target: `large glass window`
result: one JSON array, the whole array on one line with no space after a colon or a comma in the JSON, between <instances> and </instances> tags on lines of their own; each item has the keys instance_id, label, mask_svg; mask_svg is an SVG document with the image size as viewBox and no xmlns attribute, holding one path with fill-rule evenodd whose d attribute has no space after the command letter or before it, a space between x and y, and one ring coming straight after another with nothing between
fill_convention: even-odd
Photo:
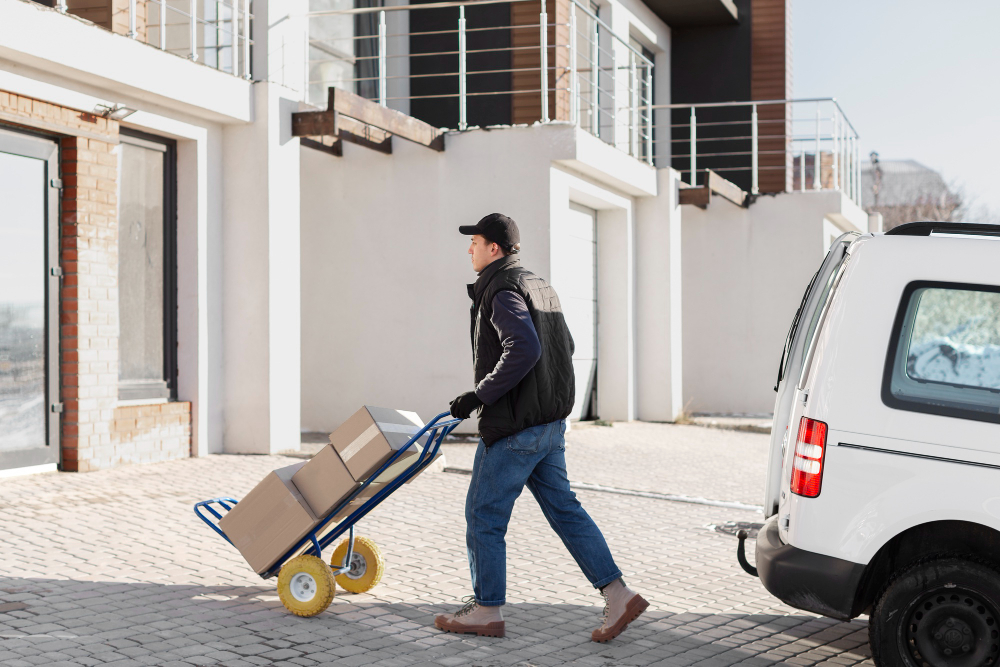
<instances>
[{"instance_id":1,"label":"large glass window","mask_svg":"<svg viewBox=\"0 0 1000 667\"><path fill-rule=\"evenodd\" d=\"M893 407L1000 423L1000 287L914 283L907 288L896 329L890 369L882 396Z\"/></svg>"},{"instance_id":2,"label":"large glass window","mask_svg":"<svg viewBox=\"0 0 1000 667\"><path fill-rule=\"evenodd\" d=\"M58 146L50 139L0 130L0 470L55 463L59 456L58 270L58 181Z\"/></svg>"},{"instance_id":3,"label":"large glass window","mask_svg":"<svg viewBox=\"0 0 1000 667\"><path fill-rule=\"evenodd\" d=\"M155 399L175 396L176 315L174 277L176 263L174 250L175 228L173 174L173 145L130 135L122 136L119 157L119 307L120 327L119 350L119 399Z\"/></svg>"}]
</instances>

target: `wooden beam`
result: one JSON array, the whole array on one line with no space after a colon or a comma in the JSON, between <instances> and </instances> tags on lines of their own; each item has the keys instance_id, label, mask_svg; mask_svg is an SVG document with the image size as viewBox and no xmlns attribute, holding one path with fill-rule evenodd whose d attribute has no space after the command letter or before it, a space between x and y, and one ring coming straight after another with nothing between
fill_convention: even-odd
<instances>
[{"instance_id":1,"label":"wooden beam","mask_svg":"<svg viewBox=\"0 0 1000 667\"><path fill-rule=\"evenodd\" d=\"M739 206L746 206L747 202L747 194L733 183L725 179L712 170L706 170L707 182L708 187L713 193L718 195Z\"/></svg>"},{"instance_id":2,"label":"wooden beam","mask_svg":"<svg viewBox=\"0 0 1000 667\"><path fill-rule=\"evenodd\" d=\"M341 117L340 122L339 138L343 140L374 150L387 154L392 154L392 135L384 130L367 125L351 118Z\"/></svg>"},{"instance_id":3,"label":"wooden beam","mask_svg":"<svg viewBox=\"0 0 1000 667\"><path fill-rule=\"evenodd\" d=\"M679 191L679 203L682 205L693 205L701 208L706 209L711 199L711 190L706 186L694 187L681 188Z\"/></svg>"},{"instance_id":4,"label":"wooden beam","mask_svg":"<svg viewBox=\"0 0 1000 667\"><path fill-rule=\"evenodd\" d=\"M292 113L292 136L301 137L326 136L338 136L338 115L336 111L302 112Z\"/></svg>"},{"instance_id":5,"label":"wooden beam","mask_svg":"<svg viewBox=\"0 0 1000 667\"><path fill-rule=\"evenodd\" d=\"M392 134L438 151L444 151L444 132L427 123L392 109L387 108L353 93L336 88L329 88L328 109L371 126L384 130Z\"/></svg>"},{"instance_id":6,"label":"wooden beam","mask_svg":"<svg viewBox=\"0 0 1000 667\"><path fill-rule=\"evenodd\" d=\"M742 207L748 207L750 200L746 193L737 186L711 170L704 170L704 179L705 185L694 187L681 187L679 194L680 205L694 205L706 209L714 194Z\"/></svg>"}]
</instances>

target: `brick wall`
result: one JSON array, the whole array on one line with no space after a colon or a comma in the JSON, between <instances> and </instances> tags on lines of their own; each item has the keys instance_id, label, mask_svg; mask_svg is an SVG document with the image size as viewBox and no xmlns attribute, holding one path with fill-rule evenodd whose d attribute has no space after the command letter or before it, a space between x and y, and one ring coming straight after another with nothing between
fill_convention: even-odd
<instances>
[{"instance_id":1,"label":"brick wall","mask_svg":"<svg viewBox=\"0 0 1000 667\"><path fill-rule=\"evenodd\" d=\"M78 111L0 91L0 119L51 132L61 127L67 136L59 137L61 177L63 181L61 205L60 261L63 274L60 296L60 376L62 411L62 470L89 471L129 463L143 463L190 456L191 431L189 402L119 406L117 398L118 368L118 278L117 161L114 149L118 141L118 123Z\"/></svg>"}]
</instances>

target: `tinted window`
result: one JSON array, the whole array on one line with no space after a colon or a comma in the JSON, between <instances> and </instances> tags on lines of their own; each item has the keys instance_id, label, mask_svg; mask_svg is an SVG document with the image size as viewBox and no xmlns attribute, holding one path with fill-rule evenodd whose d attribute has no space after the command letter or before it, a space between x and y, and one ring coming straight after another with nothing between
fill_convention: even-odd
<instances>
[{"instance_id":1,"label":"tinted window","mask_svg":"<svg viewBox=\"0 0 1000 667\"><path fill-rule=\"evenodd\" d=\"M897 320L890 360L892 365L882 395L892 407L981 420L1000 422L1000 288L976 286L914 283L907 288Z\"/></svg>"},{"instance_id":2,"label":"tinted window","mask_svg":"<svg viewBox=\"0 0 1000 667\"><path fill-rule=\"evenodd\" d=\"M173 364L171 354L175 347L175 310L173 303L172 267L175 263L172 241L174 234L171 182L172 157L171 146L129 136L123 136L119 154L120 174L119 209L119 399L166 398L172 395Z\"/></svg>"}]
</instances>

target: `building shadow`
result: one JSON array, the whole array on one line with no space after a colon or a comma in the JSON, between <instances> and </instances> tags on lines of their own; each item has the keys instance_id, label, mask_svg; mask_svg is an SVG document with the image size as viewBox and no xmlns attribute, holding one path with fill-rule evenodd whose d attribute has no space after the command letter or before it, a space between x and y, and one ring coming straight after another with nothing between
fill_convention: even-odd
<instances>
[{"instance_id":1,"label":"building shadow","mask_svg":"<svg viewBox=\"0 0 1000 667\"><path fill-rule=\"evenodd\" d=\"M415 601L387 601L368 594L354 595L340 591L328 610L312 618L299 618L285 611L271 582L257 586L213 586L0 577L0 665L20 659L87 665L126 659L148 664L187 663L200 665L275 664L360 665L364 664L525 665L585 664L590 665L727 665L806 664L832 660L839 664L861 663L869 657L865 622L844 623L803 614L677 613L658 608L657 602L619 638L605 645L590 642L590 631L600 623L600 606L513 601L504 608L507 637L498 639L443 633L432 627L435 614L456 610L456 604Z\"/></svg>"}]
</instances>

